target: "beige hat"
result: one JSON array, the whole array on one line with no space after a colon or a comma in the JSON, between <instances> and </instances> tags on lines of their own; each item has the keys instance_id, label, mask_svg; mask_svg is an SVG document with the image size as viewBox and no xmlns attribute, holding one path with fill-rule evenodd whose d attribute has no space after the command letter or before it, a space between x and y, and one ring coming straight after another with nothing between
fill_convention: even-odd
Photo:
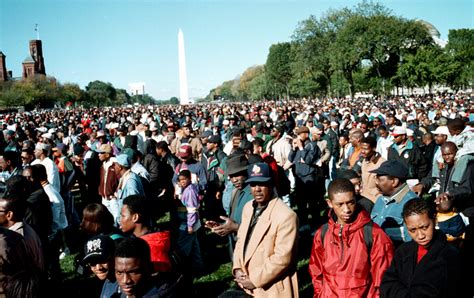
<instances>
[{"instance_id":1,"label":"beige hat","mask_svg":"<svg viewBox=\"0 0 474 298\"><path fill-rule=\"evenodd\" d=\"M96 148L96 152L99 153L107 153L111 154L113 151L111 145L107 144L102 144L97 150Z\"/></svg>"}]
</instances>

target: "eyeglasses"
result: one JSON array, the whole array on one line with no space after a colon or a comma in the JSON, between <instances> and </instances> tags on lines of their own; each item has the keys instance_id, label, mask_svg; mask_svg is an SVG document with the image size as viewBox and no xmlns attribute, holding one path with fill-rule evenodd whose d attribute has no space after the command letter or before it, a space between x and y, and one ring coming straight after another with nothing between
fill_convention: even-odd
<instances>
[{"instance_id":1,"label":"eyeglasses","mask_svg":"<svg viewBox=\"0 0 474 298\"><path fill-rule=\"evenodd\" d=\"M10 211L7 210L0 210L0 213L6 213Z\"/></svg>"}]
</instances>

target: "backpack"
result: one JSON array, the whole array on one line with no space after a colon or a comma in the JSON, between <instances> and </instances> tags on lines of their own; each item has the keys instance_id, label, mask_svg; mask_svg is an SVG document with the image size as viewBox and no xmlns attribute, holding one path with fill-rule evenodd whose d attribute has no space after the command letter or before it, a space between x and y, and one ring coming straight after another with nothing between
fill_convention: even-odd
<instances>
[{"instance_id":1,"label":"backpack","mask_svg":"<svg viewBox=\"0 0 474 298\"><path fill-rule=\"evenodd\" d=\"M370 259L371 249L373 242L373 237L372 233L373 225L373 221L369 221L368 223L364 225L363 230L364 241L367 247L368 259L369 265L370 263ZM324 238L328 230L328 223L325 223L321 228L321 240L324 248Z\"/></svg>"}]
</instances>

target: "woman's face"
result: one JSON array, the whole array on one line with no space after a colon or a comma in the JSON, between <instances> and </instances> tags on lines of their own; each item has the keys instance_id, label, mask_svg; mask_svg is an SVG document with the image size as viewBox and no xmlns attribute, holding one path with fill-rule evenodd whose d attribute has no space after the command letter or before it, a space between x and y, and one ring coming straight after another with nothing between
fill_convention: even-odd
<instances>
[{"instance_id":1,"label":"woman's face","mask_svg":"<svg viewBox=\"0 0 474 298\"><path fill-rule=\"evenodd\" d=\"M430 246L434 234L435 224L434 220L430 218L426 212L422 214L414 214L409 216L405 218L405 223L409 234L415 242L422 246L426 248Z\"/></svg>"}]
</instances>

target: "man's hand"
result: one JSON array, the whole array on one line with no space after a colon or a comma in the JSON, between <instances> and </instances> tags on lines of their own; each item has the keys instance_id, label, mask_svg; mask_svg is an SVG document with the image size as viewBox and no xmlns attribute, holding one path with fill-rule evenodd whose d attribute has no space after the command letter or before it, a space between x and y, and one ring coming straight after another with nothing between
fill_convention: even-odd
<instances>
[{"instance_id":1,"label":"man's hand","mask_svg":"<svg viewBox=\"0 0 474 298\"><path fill-rule=\"evenodd\" d=\"M444 192L444 193L439 194L437 198L435 199L435 203L438 204L440 204L441 203L449 200L453 198L452 197L448 192Z\"/></svg>"},{"instance_id":2,"label":"man's hand","mask_svg":"<svg viewBox=\"0 0 474 298\"><path fill-rule=\"evenodd\" d=\"M212 220L209 220L205 222L205 227L211 229L212 229L220 225L221 224L217 222Z\"/></svg>"},{"instance_id":3,"label":"man's hand","mask_svg":"<svg viewBox=\"0 0 474 298\"><path fill-rule=\"evenodd\" d=\"M424 188L422 184L420 182L418 185L417 183L414 187L413 185L412 191L416 193L418 196L422 196L421 195L423 192L423 188Z\"/></svg>"},{"instance_id":4,"label":"man's hand","mask_svg":"<svg viewBox=\"0 0 474 298\"><path fill-rule=\"evenodd\" d=\"M224 223L212 228L212 231L222 237L227 235L231 233L237 232L240 225L233 221L229 218L224 216L220 216L221 219L224 220Z\"/></svg>"},{"instance_id":5,"label":"man's hand","mask_svg":"<svg viewBox=\"0 0 474 298\"><path fill-rule=\"evenodd\" d=\"M252 290L256 288L256 287L250 280L248 276L244 275L239 278L236 278L235 280L241 288L249 290Z\"/></svg>"},{"instance_id":6,"label":"man's hand","mask_svg":"<svg viewBox=\"0 0 474 298\"><path fill-rule=\"evenodd\" d=\"M193 234L193 232L194 232L192 227L188 227L187 230L188 234Z\"/></svg>"},{"instance_id":7,"label":"man's hand","mask_svg":"<svg viewBox=\"0 0 474 298\"><path fill-rule=\"evenodd\" d=\"M217 193L216 191L216 199L219 200L222 198L222 193L218 191Z\"/></svg>"}]
</instances>

